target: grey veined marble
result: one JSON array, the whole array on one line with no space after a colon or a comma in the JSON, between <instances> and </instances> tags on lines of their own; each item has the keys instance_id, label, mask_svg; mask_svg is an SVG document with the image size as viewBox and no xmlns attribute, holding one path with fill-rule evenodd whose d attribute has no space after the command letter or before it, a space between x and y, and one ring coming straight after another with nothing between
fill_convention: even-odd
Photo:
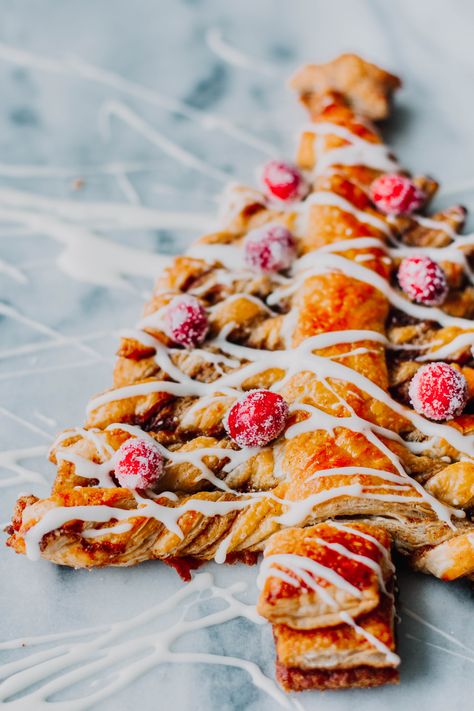
<instances>
[{"instance_id":1,"label":"grey veined marble","mask_svg":"<svg viewBox=\"0 0 474 711\"><path fill-rule=\"evenodd\" d=\"M402 162L413 169L441 177L446 188L437 201L474 202L473 51L474 6L469 1L297 0L78 1L1 2L0 45L0 434L0 521L6 522L19 492L47 493L53 470L44 457L55 432L82 421L87 396L108 386L118 330L134 323L158 261L136 262L140 252L175 254L212 221L223 179L254 180L255 167L269 151L290 155L301 113L283 83L294 67L304 60L324 60L344 50L355 50L399 73L405 82L386 132ZM305 710L337 711L350 708L439 710L470 707L474 692L474 652L471 593L467 584L446 584L404 571L400 572L400 622L401 687L376 690L303 695L298 698ZM176 574L161 564L147 564L128 570L71 571L40 562L35 564L0 547L0 640L6 640L82 630L128 620L152 608L183 587ZM93 708L174 711L274 711L279 702L256 688L245 670L203 663L155 663L147 672L145 635L172 621L174 613L167 614L110 642L107 652L124 651L116 669L146 671ZM23 697L17 693L13 673L30 654L64 658L65 670L50 679L54 708L70 711L87 707L86 697L115 682L112 671L100 671L105 648L85 652L79 643L99 639L103 629L82 636L14 649L0 644L1 663L18 662L0 671L9 675L11 708L48 709L33 685ZM273 675L273 647L269 628L241 619L201 630L177 640L174 650L233 656L256 662L267 675ZM223 568L208 566L219 585L248 581L247 600L256 598L255 569ZM54 682L88 662L94 673L81 685ZM118 268L110 268L111 243L122 246ZM81 666L64 655L72 639ZM212 124L204 120L209 112L227 121ZM23 451L22 465L15 465L17 449ZM184 211L189 217L177 221L175 213ZM187 614L196 617L196 604Z\"/></svg>"}]
</instances>

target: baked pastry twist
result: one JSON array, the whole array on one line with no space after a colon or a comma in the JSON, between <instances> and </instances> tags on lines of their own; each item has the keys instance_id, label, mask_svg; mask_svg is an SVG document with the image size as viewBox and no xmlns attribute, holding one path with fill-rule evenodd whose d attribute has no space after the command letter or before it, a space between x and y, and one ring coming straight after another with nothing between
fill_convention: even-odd
<instances>
[{"instance_id":1,"label":"baked pastry twist","mask_svg":"<svg viewBox=\"0 0 474 711\"><path fill-rule=\"evenodd\" d=\"M297 201L274 200L258 190L233 185L224 196L221 231L204 237L161 275L141 322L121 340L112 388L90 401L85 427L64 432L52 447L52 461L57 464L57 475L50 498L20 497L7 541L17 552L76 567L134 564L147 559L245 559L263 550L268 538L280 529L334 519L368 520L387 531L417 569L451 580L474 572L473 525L469 517L474 495L474 462L473 415L463 414L446 423L435 422L414 411L407 401L407 385L424 360L446 359L461 365L468 383L474 382L471 360L473 294L464 276L470 248L456 239L465 214L457 207L429 218L377 210L370 189L377 177L402 172L370 121L387 117L390 93L400 84L397 78L349 54L330 63L301 69L291 81L311 115L300 139L296 162L304 178ZM242 392L268 388L284 397L290 413L284 434L263 446L239 446L226 429L226 416ZM414 250L423 253L438 250L451 290L442 309L413 303L396 287L393 276L401 258ZM147 491L120 486L115 471L120 448L130 437L154 442L165 462L163 476ZM296 259L276 270L251 268L246 251L251 232L285 227L295 239ZM170 335L167 315L177 295L193 296L207 314L207 338L197 348L179 347ZM421 176L410 183L423 209L437 188L433 180Z\"/></svg>"},{"instance_id":2,"label":"baked pastry twist","mask_svg":"<svg viewBox=\"0 0 474 711\"><path fill-rule=\"evenodd\" d=\"M394 568L390 556L390 537L383 529L362 523L328 522L313 527L287 529L275 534L269 541L259 576L261 592L257 610L273 624L277 658L277 679L287 691L317 689L376 686L388 683L397 683L399 658L395 653L393 580Z\"/></svg>"}]
</instances>

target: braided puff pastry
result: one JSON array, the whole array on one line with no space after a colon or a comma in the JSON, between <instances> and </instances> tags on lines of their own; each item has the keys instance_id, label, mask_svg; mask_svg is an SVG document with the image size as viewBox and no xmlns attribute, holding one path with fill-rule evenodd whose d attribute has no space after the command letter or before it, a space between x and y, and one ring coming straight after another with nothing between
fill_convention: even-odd
<instances>
[{"instance_id":1,"label":"braided puff pastry","mask_svg":"<svg viewBox=\"0 0 474 711\"><path fill-rule=\"evenodd\" d=\"M463 212L455 208L426 219L410 208L423 209L437 188L432 179L404 177L370 120L386 117L390 93L398 86L398 79L356 57L346 55L327 65L303 68L292 80L312 118L303 129L297 155L300 172L287 168L284 183L266 184L265 192L233 185L225 194L221 231L205 236L161 275L142 319L121 341L112 389L91 399L84 428L64 432L53 447L52 458L59 470L50 498L21 497L12 522L8 544L18 552L72 566L129 565L148 559L192 558L202 560L242 557L261 552L270 536L284 528L307 526L332 518L369 520L392 535L396 546L410 556L415 568L449 579L474 572L473 525L470 518L474 454L473 421L468 409L445 424L415 412L407 396L407 376L441 352L470 378L472 359L467 345L474 331L470 319L472 301L461 264L470 250L457 251L456 233L462 226ZM399 289L394 278L399 259L412 249L434 249L439 249L449 284L449 296L441 308L412 303ZM262 443L247 445L258 421L235 437L229 429L229 413L244 394L257 389L280 394L289 412L284 427ZM123 449L130 439L143 442L163 459L162 472L150 486L135 488L116 476ZM408 181L409 210L379 210L371 186L386 174ZM184 298L186 310L195 314L193 339L169 320L178 300ZM277 233L288 241L275 252L258 239L272 239Z\"/></svg>"},{"instance_id":2,"label":"braided puff pastry","mask_svg":"<svg viewBox=\"0 0 474 711\"><path fill-rule=\"evenodd\" d=\"M277 656L277 678L286 690L340 688L351 686L374 686L398 681L398 658L395 654L393 585L393 566L390 559L390 539L383 529L357 523L349 525L330 522L313 527L289 529L274 535L267 545L260 576L263 585L258 606L259 612L273 624Z\"/></svg>"}]
</instances>

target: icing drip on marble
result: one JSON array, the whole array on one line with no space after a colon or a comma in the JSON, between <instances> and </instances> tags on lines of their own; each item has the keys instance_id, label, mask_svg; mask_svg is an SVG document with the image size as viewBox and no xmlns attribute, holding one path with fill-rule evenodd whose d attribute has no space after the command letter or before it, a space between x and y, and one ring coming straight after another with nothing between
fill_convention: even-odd
<instances>
[{"instance_id":1,"label":"icing drip on marble","mask_svg":"<svg viewBox=\"0 0 474 711\"><path fill-rule=\"evenodd\" d=\"M77 692L73 699L66 700L68 711L80 711L97 705L158 665L192 663L233 667L245 671L259 690L271 698L279 708L301 710L300 703L285 694L254 662L227 655L172 650L172 646L183 636L243 617L255 625L262 625L265 621L257 615L254 606L240 601L237 596L246 591L246 584L238 583L225 587L217 586L209 573L195 575L194 580L166 600L122 621L117 621L99 627L14 640L0 643L0 649L19 649L51 643L52 646L42 651L35 651L0 666L0 675L4 680L0 687L0 701L14 708L42 710L64 707L56 697L75 685L85 684L101 673L101 685ZM199 605L199 614L190 619L186 613ZM175 612L181 613L177 621L172 621ZM162 624L159 630L153 631L153 626Z\"/></svg>"}]
</instances>

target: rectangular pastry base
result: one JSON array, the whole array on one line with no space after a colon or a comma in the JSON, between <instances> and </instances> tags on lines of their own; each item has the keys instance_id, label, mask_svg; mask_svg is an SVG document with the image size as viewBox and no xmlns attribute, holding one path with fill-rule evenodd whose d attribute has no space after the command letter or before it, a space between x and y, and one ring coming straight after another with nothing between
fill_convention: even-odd
<instances>
[{"instance_id":1,"label":"rectangular pastry base","mask_svg":"<svg viewBox=\"0 0 474 711\"><path fill-rule=\"evenodd\" d=\"M287 667L277 661L276 668L276 678L280 685L287 691L324 690L328 689L365 688L399 683L399 673L397 669L391 667L379 668L367 666L362 666L349 669L319 669L309 670Z\"/></svg>"}]
</instances>

